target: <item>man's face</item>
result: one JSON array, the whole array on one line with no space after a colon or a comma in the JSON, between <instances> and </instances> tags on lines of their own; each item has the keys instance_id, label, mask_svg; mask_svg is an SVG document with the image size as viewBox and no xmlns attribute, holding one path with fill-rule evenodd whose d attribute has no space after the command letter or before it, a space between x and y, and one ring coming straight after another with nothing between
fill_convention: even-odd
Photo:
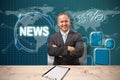
<instances>
[{"instance_id":1,"label":"man's face","mask_svg":"<svg viewBox=\"0 0 120 80\"><path fill-rule=\"evenodd\" d=\"M67 32L70 27L70 18L66 15L60 15L58 18L58 26L59 26L61 31L63 32Z\"/></svg>"}]
</instances>

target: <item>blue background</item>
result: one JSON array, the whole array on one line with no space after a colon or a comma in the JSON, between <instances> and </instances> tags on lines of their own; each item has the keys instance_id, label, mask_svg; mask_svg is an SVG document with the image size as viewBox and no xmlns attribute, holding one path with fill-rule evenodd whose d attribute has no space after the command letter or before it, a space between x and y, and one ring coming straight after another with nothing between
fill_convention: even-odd
<instances>
[{"instance_id":1,"label":"blue background","mask_svg":"<svg viewBox=\"0 0 120 80\"><path fill-rule=\"evenodd\" d=\"M26 11L28 7L32 7L37 6L37 7L50 6L54 7L54 12L50 12L46 14L49 15L50 15L56 25L57 16L60 12L64 12L68 10L70 11L74 11L75 12L79 10L80 11L92 9L97 8L95 9L106 10L113 10L117 9L117 11L120 11L120 1L118 0L2 0L4 1L0 1L0 25L1 23L0 32L0 64L3 65L47 65L47 43L46 43L39 49L38 53L30 53L20 50L22 51L17 50L14 43L14 28L16 23L18 19L15 15L8 15L4 14L6 10L7 11L17 11L20 9L26 9ZM101 23L101 25L98 29L97 27L97 31L100 31L104 32L105 35L112 36L109 38L113 38L115 41L115 45L114 49L110 50L110 65L119 65L120 63L120 34L119 36L120 28L120 14L119 14L109 18L108 19L107 23ZM91 28L89 28L86 33L85 29L82 26L77 32L88 38L89 41L89 34L93 31L95 31ZM93 58L94 48L96 47L91 47L91 45L90 44L86 44L88 45L88 52L87 54L92 56ZM51 30L51 34L55 33L55 31L53 30ZM113 34L116 33L115 37L112 37ZM1 25L4 23L6 25Z\"/></svg>"}]
</instances>

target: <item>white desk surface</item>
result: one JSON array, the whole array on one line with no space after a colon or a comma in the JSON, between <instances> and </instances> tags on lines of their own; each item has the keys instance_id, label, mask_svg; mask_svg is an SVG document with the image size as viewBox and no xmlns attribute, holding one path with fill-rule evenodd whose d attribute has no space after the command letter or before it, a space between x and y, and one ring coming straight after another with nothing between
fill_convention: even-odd
<instances>
[{"instance_id":1,"label":"white desk surface","mask_svg":"<svg viewBox=\"0 0 120 80\"><path fill-rule=\"evenodd\" d=\"M64 66L67 67L71 68L69 72L67 74L63 79L64 80L120 80L120 66ZM49 80L47 79L42 77L41 75L43 74L51 68L54 66L0 66L0 80Z\"/></svg>"}]
</instances>

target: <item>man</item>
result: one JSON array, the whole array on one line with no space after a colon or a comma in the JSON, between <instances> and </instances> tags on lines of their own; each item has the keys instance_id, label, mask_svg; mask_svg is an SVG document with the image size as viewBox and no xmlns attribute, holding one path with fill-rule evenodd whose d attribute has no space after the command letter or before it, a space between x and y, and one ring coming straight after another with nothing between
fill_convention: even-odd
<instances>
[{"instance_id":1,"label":"man","mask_svg":"<svg viewBox=\"0 0 120 80\"><path fill-rule=\"evenodd\" d=\"M49 40L48 45L48 53L50 56L54 56L54 63L52 64L57 65L78 65L80 64L79 59L83 54L84 46L82 40L82 36L79 34L70 30L71 21L69 15L66 13L62 13L58 15L58 20L57 25L59 26L60 30L58 33L52 35Z\"/></svg>"}]
</instances>

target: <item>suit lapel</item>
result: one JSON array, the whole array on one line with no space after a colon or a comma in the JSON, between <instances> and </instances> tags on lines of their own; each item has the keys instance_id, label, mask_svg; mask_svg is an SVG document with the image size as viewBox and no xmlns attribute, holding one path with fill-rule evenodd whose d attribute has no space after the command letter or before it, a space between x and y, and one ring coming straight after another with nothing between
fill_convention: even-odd
<instances>
[{"instance_id":1,"label":"suit lapel","mask_svg":"<svg viewBox=\"0 0 120 80\"><path fill-rule=\"evenodd\" d=\"M71 40L71 38L73 34L72 35L72 31L71 30L68 34L65 44L71 44L69 43Z\"/></svg>"},{"instance_id":2,"label":"suit lapel","mask_svg":"<svg viewBox=\"0 0 120 80\"><path fill-rule=\"evenodd\" d=\"M61 33L59 31L58 36L59 44L61 41L63 45L64 43Z\"/></svg>"},{"instance_id":3,"label":"suit lapel","mask_svg":"<svg viewBox=\"0 0 120 80\"><path fill-rule=\"evenodd\" d=\"M70 44L71 39L73 35L72 32L73 31L69 31L65 44L68 45L66 44ZM64 43L62 36L60 32L58 32L58 38L57 36L59 44L61 42L63 45Z\"/></svg>"}]
</instances>

